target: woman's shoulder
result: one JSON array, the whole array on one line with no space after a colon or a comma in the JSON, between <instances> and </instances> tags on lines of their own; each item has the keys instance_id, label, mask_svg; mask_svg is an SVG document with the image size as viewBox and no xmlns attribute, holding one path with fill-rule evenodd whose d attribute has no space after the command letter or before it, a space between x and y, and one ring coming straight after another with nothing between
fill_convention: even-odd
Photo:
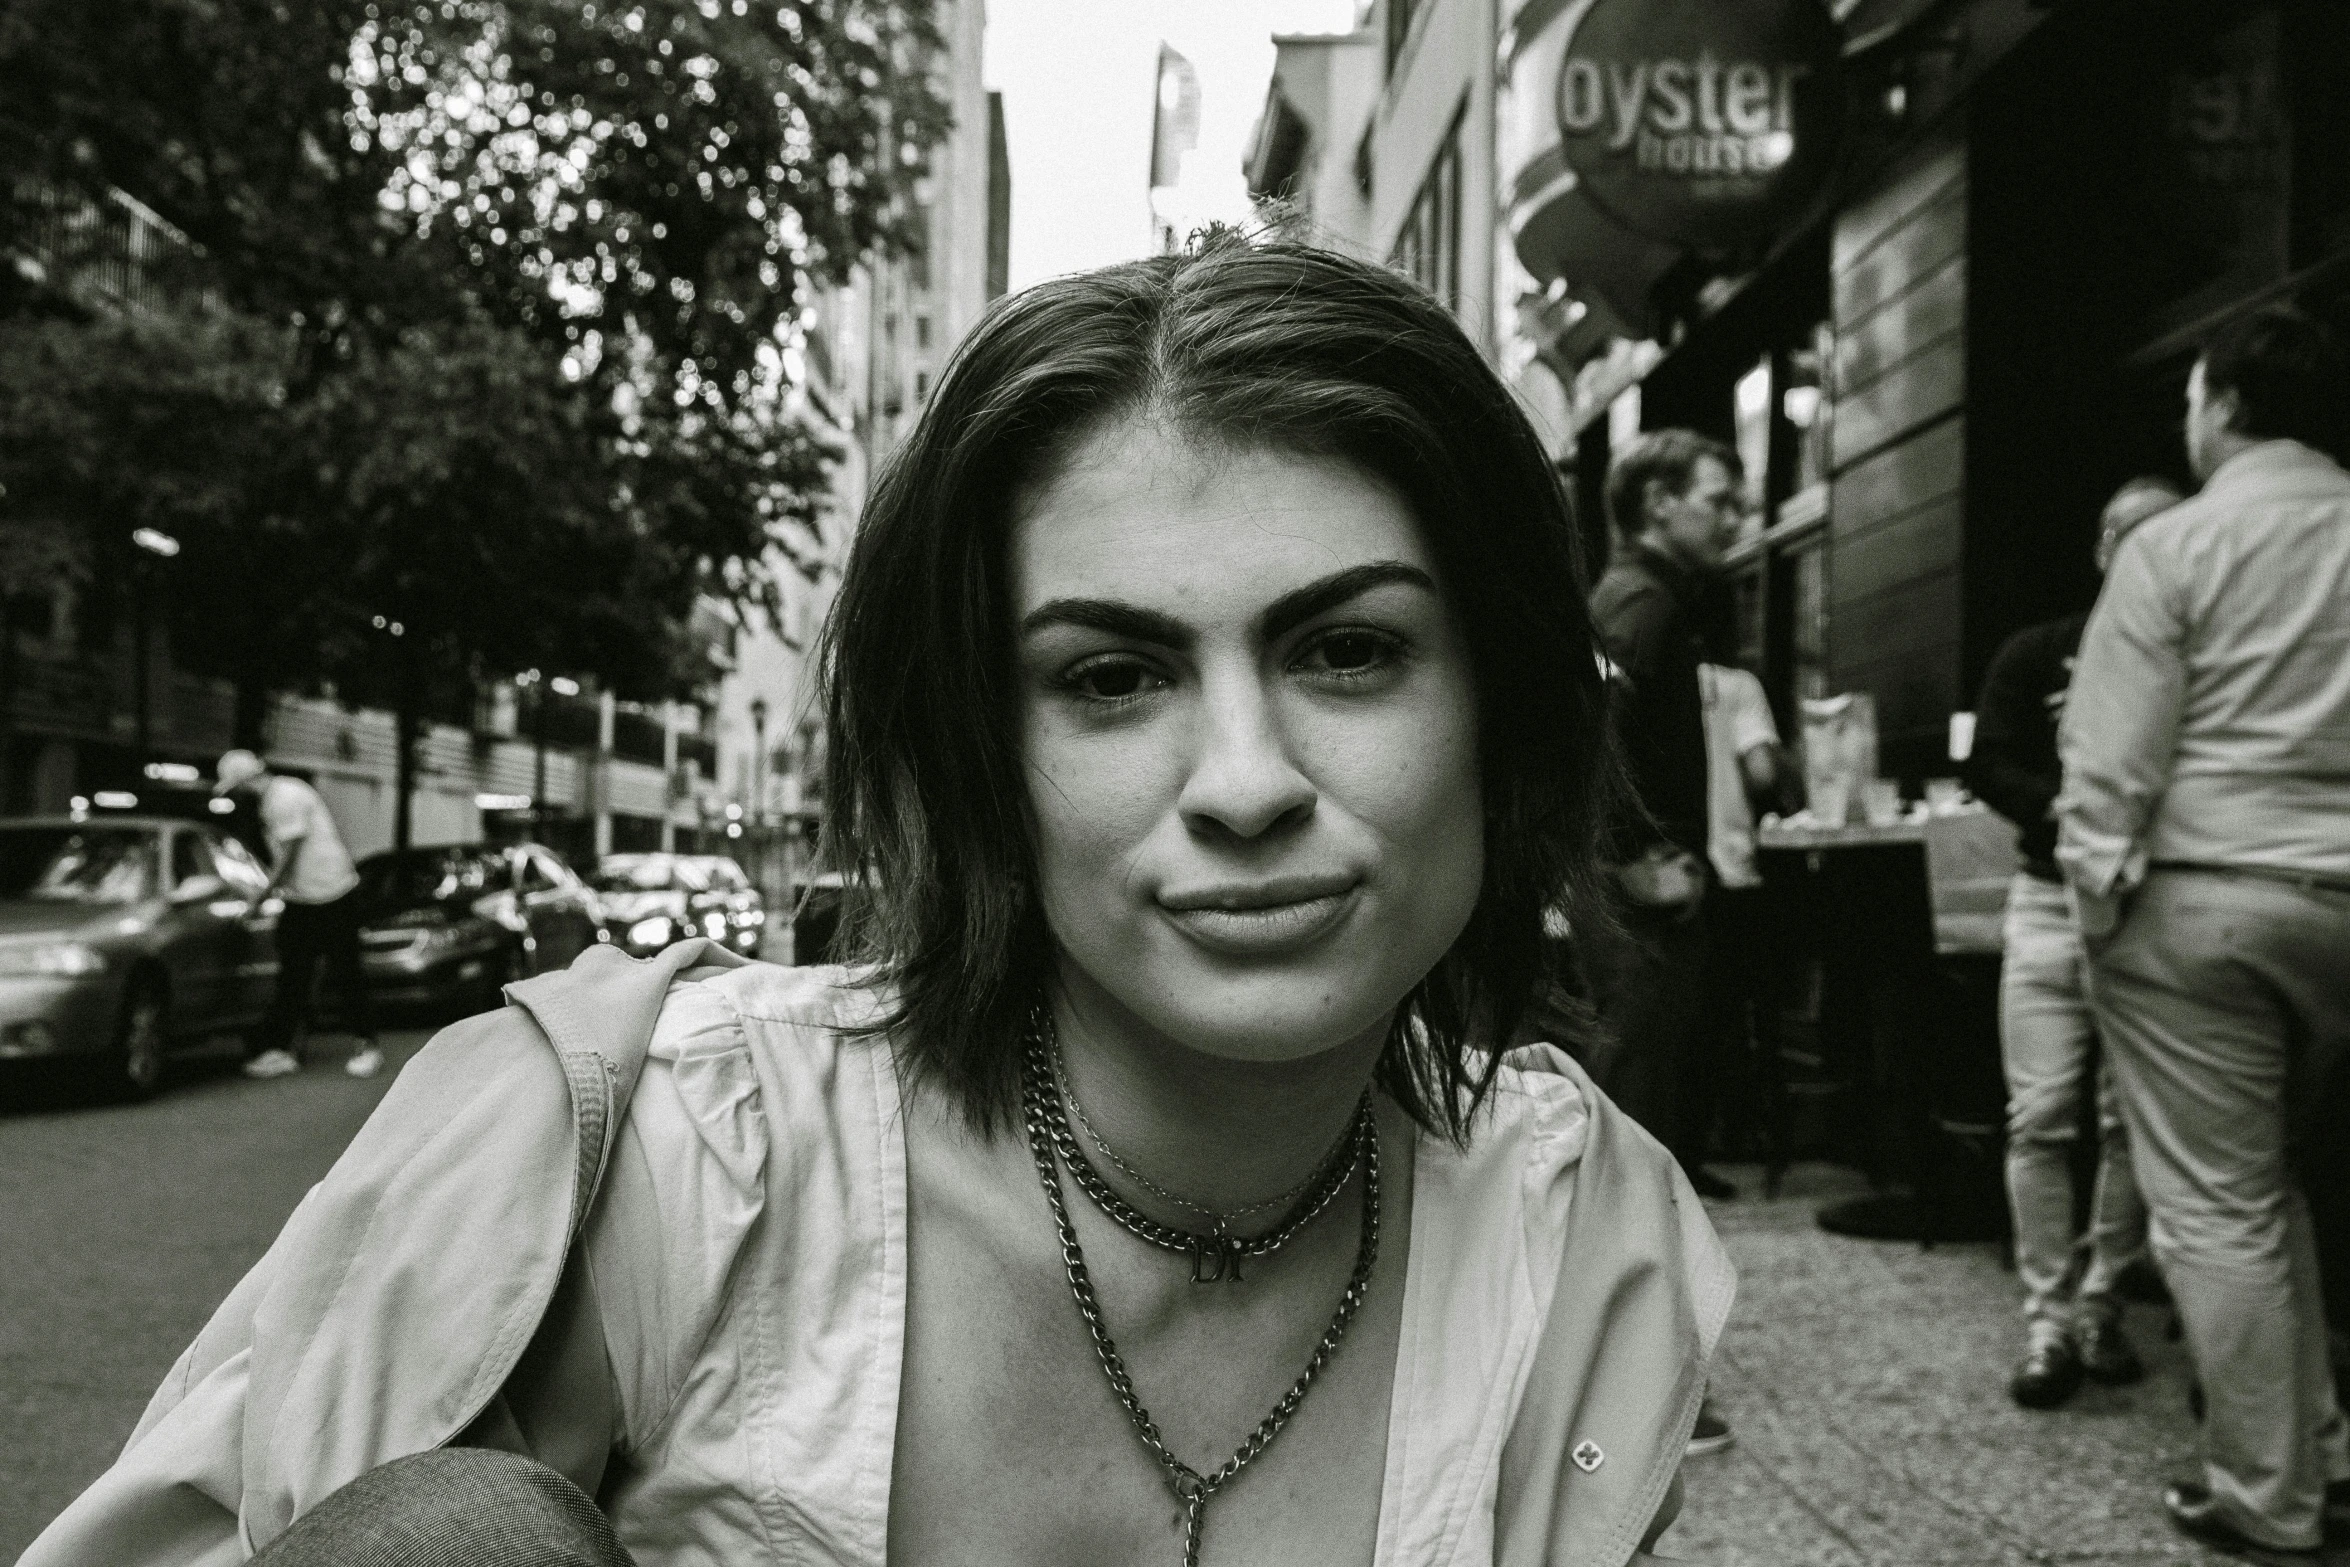
<instances>
[{"instance_id":1,"label":"woman's shoulder","mask_svg":"<svg viewBox=\"0 0 2350 1567\"><path fill-rule=\"evenodd\" d=\"M842 1121L837 1098L870 1096L870 1058L881 1051L888 1004L869 971L839 966L797 967L756 963L679 977L664 998L647 1050L647 1072L632 1119L641 1136L680 1135L734 1166L763 1161L770 1122L785 1121L802 1135ZM674 1100L683 1115L655 1115Z\"/></svg>"},{"instance_id":2,"label":"woman's shoulder","mask_svg":"<svg viewBox=\"0 0 2350 1567\"><path fill-rule=\"evenodd\" d=\"M872 967L843 965L790 966L758 962L731 968L697 983L722 998L733 1011L745 1018L804 1027L843 1036L869 1035L890 1008L890 992Z\"/></svg>"}]
</instances>

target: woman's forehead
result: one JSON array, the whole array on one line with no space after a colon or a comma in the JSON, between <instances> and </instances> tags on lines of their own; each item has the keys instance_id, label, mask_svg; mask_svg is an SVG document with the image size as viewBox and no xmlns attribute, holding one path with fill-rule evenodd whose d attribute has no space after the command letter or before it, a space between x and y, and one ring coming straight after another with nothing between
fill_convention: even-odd
<instances>
[{"instance_id":1,"label":"woman's forehead","mask_svg":"<svg viewBox=\"0 0 2350 1567\"><path fill-rule=\"evenodd\" d=\"M1060 597L1112 598L1167 607L1230 608L1274 599L1305 582L1372 561L1401 561L1437 575L1423 531L1408 505L1384 480L1340 458L1201 443L1148 424L1119 424L1085 441L1016 507L1008 542L1014 618Z\"/></svg>"}]
</instances>

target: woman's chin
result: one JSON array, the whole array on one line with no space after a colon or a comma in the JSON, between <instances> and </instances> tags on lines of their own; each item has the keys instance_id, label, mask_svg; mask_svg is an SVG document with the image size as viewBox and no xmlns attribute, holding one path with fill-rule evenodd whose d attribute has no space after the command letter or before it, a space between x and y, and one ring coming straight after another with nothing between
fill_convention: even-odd
<instances>
[{"instance_id":1,"label":"woman's chin","mask_svg":"<svg viewBox=\"0 0 2350 1567\"><path fill-rule=\"evenodd\" d=\"M1335 1008L1328 982L1268 983L1260 979L1252 983L1202 983L1187 988L1180 1005L1137 1008L1156 1031L1187 1049L1215 1059L1258 1064L1278 1064L1310 1060L1373 1039L1383 1039L1393 1002Z\"/></svg>"}]
</instances>

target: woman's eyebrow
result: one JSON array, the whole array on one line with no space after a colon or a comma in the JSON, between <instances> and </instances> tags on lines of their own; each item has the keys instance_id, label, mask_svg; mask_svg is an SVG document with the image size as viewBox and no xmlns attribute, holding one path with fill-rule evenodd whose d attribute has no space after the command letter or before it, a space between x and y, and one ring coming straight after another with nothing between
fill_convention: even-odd
<instances>
[{"instance_id":1,"label":"woman's eyebrow","mask_svg":"<svg viewBox=\"0 0 2350 1567\"><path fill-rule=\"evenodd\" d=\"M1349 567L1276 598L1260 618L1261 633L1268 641L1379 586L1397 583L1417 586L1434 595L1437 584L1425 570L1400 560L1384 559Z\"/></svg>"},{"instance_id":2,"label":"woman's eyebrow","mask_svg":"<svg viewBox=\"0 0 2350 1567\"><path fill-rule=\"evenodd\" d=\"M1163 646L1179 651L1189 649L1197 639L1194 630L1182 622L1161 612L1117 600L1080 598L1053 599L1023 617L1019 630L1023 639L1053 625L1069 625Z\"/></svg>"},{"instance_id":3,"label":"woman's eyebrow","mask_svg":"<svg viewBox=\"0 0 2350 1567\"><path fill-rule=\"evenodd\" d=\"M1184 651L1198 640L1194 628L1162 612L1115 599L1062 598L1049 601L1022 618L1019 630L1023 639L1053 625L1070 625ZM1427 572L1402 560L1377 560L1346 568L1286 593L1269 605L1259 618L1260 633L1269 640L1374 588L1392 583L1412 584L1434 594L1437 586Z\"/></svg>"}]
</instances>

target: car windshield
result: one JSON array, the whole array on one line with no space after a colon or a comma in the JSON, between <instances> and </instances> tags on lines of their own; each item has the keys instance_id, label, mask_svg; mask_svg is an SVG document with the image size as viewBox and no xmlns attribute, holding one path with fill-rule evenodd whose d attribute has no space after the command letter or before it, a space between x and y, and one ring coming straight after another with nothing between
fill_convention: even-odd
<instances>
[{"instance_id":1,"label":"car windshield","mask_svg":"<svg viewBox=\"0 0 2350 1567\"><path fill-rule=\"evenodd\" d=\"M136 902L153 894L157 880L156 834L144 828L79 826L25 826L0 828L0 898L64 903L113 904Z\"/></svg>"},{"instance_id":2,"label":"car windshield","mask_svg":"<svg viewBox=\"0 0 2350 1567\"><path fill-rule=\"evenodd\" d=\"M621 856L605 859L590 879L590 885L599 891L620 892L674 890L701 891L707 885L698 871L688 863L668 856Z\"/></svg>"},{"instance_id":3,"label":"car windshield","mask_svg":"<svg viewBox=\"0 0 2350 1567\"><path fill-rule=\"evenodd\" d=\"M504 862L497 853L474 848L448 847L379 854L362 861L358 867L362 900L373 907L396 907L472 899L505 888Z\"/></svg>"},{"instance_id":4,"label":"car windshield","mask_svg":"<svg viewBox=\"0 0 2350 1567\"><path fill-rule=\"evenodd\" d=\"M697 862L705 868L712 886L730 891L741 891L749 886L748 878L737 862L726 857L708 857Z\"/></svg>"}]
</instances>

